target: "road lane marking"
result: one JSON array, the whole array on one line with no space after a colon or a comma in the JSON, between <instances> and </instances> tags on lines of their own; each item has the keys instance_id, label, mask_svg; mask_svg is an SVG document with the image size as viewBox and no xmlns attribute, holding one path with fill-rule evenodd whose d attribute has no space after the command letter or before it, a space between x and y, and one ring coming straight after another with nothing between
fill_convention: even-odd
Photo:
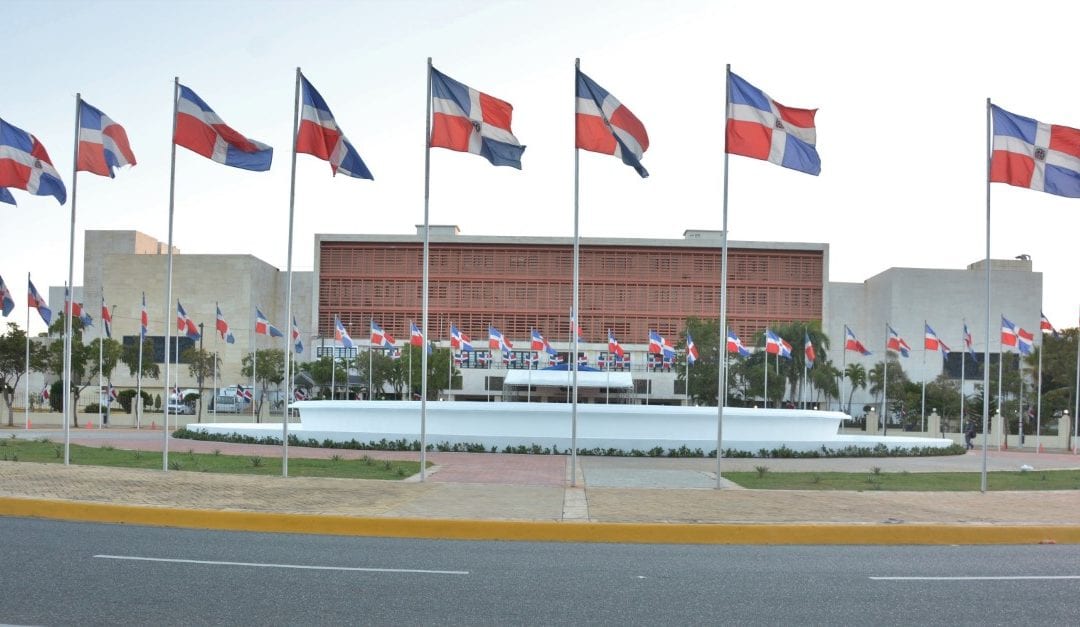
<instances>
[{"instance_id":1,"label":"road lane marking","mask_svg":"<svg viewBox=\"0 0 1080 627\"><path fill-rule=\"evenodd\" d=\"M103 555L94 555L95 558L119 560L160 562L171 563L228 566L243 566L248 567L335 571L397 573L449 575L468 575L470 571L376 568L323 566L264 563L258 563L162 558L135 556Z\"/></svg>"},{"instance_id":2,"label":"road lane marking","mask_svg":"<svg viewBox=\"0 0 1080 627\"><path fill-rule=\"evenodd\" d=\"M1080 579L1080 575L1044 576L1039 576L1034 576L876 576L870 576L868 579L878 581L989 581L1000 580L1004 581L1017 580L1075 580Z\"/></svg>"}]
</instances>

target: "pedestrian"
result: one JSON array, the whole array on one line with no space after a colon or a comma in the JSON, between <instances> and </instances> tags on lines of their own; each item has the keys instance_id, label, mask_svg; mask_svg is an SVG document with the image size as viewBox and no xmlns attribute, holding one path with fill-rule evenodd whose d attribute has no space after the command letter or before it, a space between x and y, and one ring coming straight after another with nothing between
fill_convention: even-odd
<instances>
[{"instance_id":1,"label":"pedestrian","mask_svg":"<svg viewBox=\"0 0 1080 627\"><path fill-rule=\"evenodd\" d=\"M973 422L970 421L964 434L965 441L965 445L967 450L972 450L974 447L973 441L976 435L976 430L975 426Z\"/></svg>"}]
</instances>

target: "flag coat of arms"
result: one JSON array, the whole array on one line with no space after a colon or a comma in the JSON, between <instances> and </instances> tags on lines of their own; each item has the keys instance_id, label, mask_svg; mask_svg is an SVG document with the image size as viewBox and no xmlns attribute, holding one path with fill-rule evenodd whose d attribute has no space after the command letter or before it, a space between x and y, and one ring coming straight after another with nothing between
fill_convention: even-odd
<instances>
[{"instance_id":1,"label":"flag coat of arms","mask_svg":"<svg viewBox=\"0 0 1080 627\"><path fill-rule=\"evenodd\" d=\"M245 137L226 124L207 103L186 86L180 84L175 125L174 143L214 161L229 166L254 171L265 171L270 169L274 149L264 143Z\"/></svg>"},{"instance_id":2,"label":"flag coat of arms","mask_svg":"<svg viewBox=\"0 0 1080 627\"><path fill-rule=\"evenodd\" d=\"M508 166L521 169L521 157L525 149L513 134L511 128L513 108L509 103L462 84L431 67L432 119L430 146L480 155L496 166Z\"/></svg>"},{"instance_id":3,"label":"flag coat of arms","mask_svg":"<svg viewBox=\"0 0 1080 627\"><path fill-rule=\"evenodd\" d=\"M373 177L357 151L344 135L324 99L305 77L300 75L302 105L298 132L296 140L296 152L309 154L329 162L334 175L339 173L352 177L373 180Z\"/></svg>"},{"instance_id":4,"label":"flag coat of arms","mask_svg":"<svg viewBox=\"0 0 1080 627\"><path fill-rule=\"evenodd\" d=\"M52 195L62 206L66 201L66 188L43 145L35 136L0 119L0 187L24 190L33 195ZM15 204L12 196L9 204Z\"/></svg>"},{"instance_id":5,"label":"flag coat of arms","mask_svg":"<svg viewBox=\"0 0 1080 627\"><path fill-rule=\"evenodd\" d=\"M821 164L816 148L815 109L803 109L784 106L734 73L729 73L729 99L727 117L726 152L767 161L788 168L814 175L820 174Z\"/></svg>"},{"instance_id":6,"label":"flag coat of arms","mask_svg":"<svg viewBox=\"0 0 1080 627\"><path fill-rule=\"evenodd\" d=\"M136 165L136 159L132 151L124 128L94 107L80 99L78 160L76 169L111 178L115 176L115 168Z\"/></svg>"},{"instance_id":7,"label":"flag coat of arms","mask_svg":"<svg viewBox=\"0 0 1080 627\"><path fill-rule=\"evenodd\" d=\"M576 148L611 155L621 159L623 163L634 168L643 179L649 176L640 161L649 146L649 139L643 123L626 107L619 102L616 98L579 70L576 74Z\"/></svg>"},{"instance_id":8,"label":"flag coat of arms","mask_svg":"<svg viewBox=\"0 0 1080 627\"><path fill-rule=\"evenodd\" d=\"M1031 118L1011 113L995 105L991 105L991 115L993 123L992 153L990 175L991 182L997 182L1071 198L1080 198L1080 129L1039 122Z\"/></svg>"}]
</instances>

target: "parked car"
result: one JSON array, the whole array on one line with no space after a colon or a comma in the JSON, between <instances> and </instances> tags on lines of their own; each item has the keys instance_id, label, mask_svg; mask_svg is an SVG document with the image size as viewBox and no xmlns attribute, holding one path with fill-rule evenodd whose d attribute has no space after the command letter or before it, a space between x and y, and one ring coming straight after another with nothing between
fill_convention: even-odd
<instances>
[{"instance_id":1,"label":"parked car","mask_svg":"<svg viewBox=\"0 0 1080 627\"><path fill-rule=\"evenodd\" d=\"M170 414L179 415L194 415L194 408L186 404L169 403L166 407L166 412Z\"/></svg>"}]
</instances>

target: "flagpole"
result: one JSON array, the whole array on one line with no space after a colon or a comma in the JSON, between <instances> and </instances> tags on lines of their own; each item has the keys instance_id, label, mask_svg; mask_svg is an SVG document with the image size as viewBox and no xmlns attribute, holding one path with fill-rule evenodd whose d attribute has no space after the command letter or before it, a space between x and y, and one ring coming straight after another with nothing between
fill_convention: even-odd
<instances>
[{"instance_id":1,"label":"flagpole","mask_svg":"<svg viewBox=\"0 0 1080 627\"><path fill-rule=\"evenodd\" d=\"M26 379L24 411L24 430L28 430L30 426L29 414L30 408L30 332L29 328L30 324L30 303L28 298L26 312L26 332L25 355L25 367ZM30 274L28 271L28 286L30 283Z\"/></svg>"},{"instance_id":2,"label":"flagpole","mask_svg":"<svg viewBox=\"0 0 1080 627\"><path fill-rule=\"evenodd\" d=\"M1038 376L1036 390L1035 390L1037 402L1036 415L1036 453L1041 453L1041 423L1042 371L1042 362L1045 343L1045 336L1040 328L1040 344L1039 349Z\"/></svg>"},{"instance_id":3,"label":"flagpole","mask_svg":"<svg viewBox=\"0 0 1080 627\"><path fill-rule=\"evenodd\" d=\"M102 403L101 396L103 361L103 346L105 331L105 321L102 319L99 334L99 380L98 391L99 395L98 402L98 428L101 429L102 411ZM105 303L103 293L103 287L100 287L102 306L104 309Z\"/></svg>"},{"instance_id":4,"label":"flagpole","mask_svg":"<svg viewBox=\"0 0 1080 627\"><path fill-rule=\"evenodd\" d=\"M572 290L571 335L570 342L572 365L571 445L571 487L576 487L577 448L576 444L577 430L578 376L578 366L577 359L578 347L577 318L580 314L579 307L579 191L579 152L575 138L574 151L574 208L573 225L574 229L573 246L573 281ZM575 58L575 65L574 82L576 91L577 76L580 71L580 58ZM574 120L577 115L577 104L575 98L574 105Z\"/></svg>"},{"instance_id":5,"label":"flagpole","mask_svg":"<svg viewBox=\"0 0 1080 627\"><path fill-rule=\"evenodd\" d=\"M252 340L252 380L251 391L252 395L251 402L252 418L254 423L258 423L258 418L256 414L256 396L255 398L256 388L257 358L257 341L258 333L257 328L253 328L251 336ZM256 310L262 310L257 305Z\"/></svg>"},{"instance_id":6,"label":"flagpole","mask_svg":"<svg viewBox=\"0 0 1080 627\"><path fill-rule=\"evenodd\" d=\"M882 389L883 396L882 409L880 416L880 424L882 431L882 435L887 435L887 377L888 355L889 349L888 344L890 323L886 322L886 338L885 349L883 355L883 366Z\"/></svg>"},{"instance_id":7,"label":"flagpole","mask_svg":"<svg viewBox=\"0 0 1080 627\"><path fill-rule=\"evenodd\" d=\"M371 334L374 323L373 316L369 320L369 332L367 337L369 349L368 350L369 362L367 371L368 375L368 400L374 400L373 387L373 354L374 346L371 338ZM348 394L348 357L346 352L346 389ZM358 354L357 356L357 366L358 364Z\"/></svg>"},{"instance_id":8,"label":"flagpole","mask_svg":"<svg viewBox=\"0 0 1080 627\"><path fill-rule=\"evenodd\" d=\"M64 321L64 390L63 403L64 435L64 462L65 466L70 464L70 422L73 408L70 400L72 379L72 317L74 298L73 280L74 246L76 216L80 117L81 109L81 93L76 93L74 146L73 151L73 169L71 203L70 220L69 255L67 286L70 291L70 302L65 302Z\"/></svg>"},{"instance_id":9,"label":"flagpole","mask_svg":"<svg viewBox=\"0 0 1080 627\"><path fill-rule=\"evenodd\" d=\"M1018 437L1017 446L1018 450L1022 450L1023 446L1023 420L1025 413L1023 410L1023 380L1022 353L1018 353L1018 390L1019 388L1017 413L1018 421Z\"/></svg>"},{"instance_id":10,"label":"flagpole","mask_svg":"<svg viewBox=\"0 0 1080 627\"><path fill-rule=\"evenodd\" d=\"M1002 415L1002 378L1003 367L1004 345L1001 337L1001 333L999 333L999 352L998 375L997 404L997 411L998 415ZM1001 438L1000 432L997 437L999 449L1000 448ZM1005 430L1003 425L1003 431Z\"/></svg>"},{"instance_id":11,"label":"flagpole","mask_svg":"<svg viewBox=\"0 0 1080 627\"><path fill-rule=\"evenodd\" d=\"M927 350L925 338L927 322L924 318L924 347L922 352L923 356L923 367L921 393L921 431L926 432L926 427L925 401L926 399L926 384L925 359Z\"/></svg>"},{"instance_id":12,"label":"flagpole","mask_svg":"<svg viewBox=\"0 0 1080 627\"><path fill-rule=\"evenodd\" d=\"M1077 332L1077 348L1076 371L1076 382L1074 390L1074 409L1073 454L1076 455L1080 450L1080 325L1078 325ZM1080 314L1078 314L1078 320L1080 320Z\"/></svg>"},{"instance_id":13,"label":"flagpole","mask_svg":"<svg viewBox=\"0 0 1080 627\"><path fill-rule=\"evenodd\" d=\"M293 388L290 376L290 359L293 350L292 325L292 263L295 203L297 148L301 70L297 66L295 80L294 107L294 121L292 139L291 172L289 203L287 258L286 301L284 324L289 325L288 332L284 333L284 378L286 389L283 405L282 436L282 477L288 477L288 437L289 409Z\"/></svg>"},{"instance_id":14,"label":"flagpole","mask_svg":"<svg viewBox=\"0 0 1080 627\"><path fill-rule=\"evenodd\" d=\"M168 313L172 299L173 257L173 237L175 185L176 123L178 112L179 82L178 77L174 77L174 86L171 147L169 204L168 213L167 273L165 297L164 353L165 375L165 386L168 386L170 370L169 352L171 348L170 344L171 326L168 322ZM168 418L168 404L166 403L163 419L163 471L168 471L168 447L169 441Z\"/></svg>"},{"instance_id":15,"label":"flagpole","mask_svg":"<svg viewBox=\"0 0 1080 627\"><path fill-rule=\"evenodd\" d=\"M960 410L959 425L958 429L961 434L965 433L964 424L966 416L965 409L966 394L965 393L965 374L966 359L968 352L966 318L963 322L964 332L962 336L961 367L960 405Z\"/></svg>"},{"instance_id":16,"label":"flagpole","mask_svg":"<svg viewBox=\"0 0 1080 627\"><path fill-rule=\"evenodd\" d=\"M846 324L844 326L844 347L842 350L842 358L841 379L839 405L842 413L844 409L843 401L844 381L846 378L846 362L847 344L848 328ZM850 418L850 406L847 411ZM865 428L865 422L864 424L864 430Z\"/></svg>"},{"instance_id":17,"label":"flagpole","mask_svg":"<svg viewBox=\"0 0 1080 627\"><path fill-rule=\"evenodd\" d=\"M432 88L431 81L432 59L428 56L426 68L426 91L425 136L424 140L425 148L424 213L423 245L422 294L422 326L421 330L425 343L428 337L429 299L429 252L430 244L429 221L430 173L430 146L432 107ZM422 373L421 378L420 433L420 482L426 481L426 421L427 399L427 351L423 350L421 358Z\"/></svg>"},{"instance_id":18,"label":"flagpole","mask_svg":"<svg viewBox=\"0 0 1080 627\"><path fill-rule=\"evenodd\" d=\"M143 406L143 402L141 394L141 382L143 370L143 356L145 341L145 335L142 328L142 309L140 309L140 322L138 363L136 403L135 407L136 429L141 430L141 417ZM145 292L142 292L142 304L145 308Z\"/></svg>"},{"instance_id":19,"label":"flagpole","mask_svg":"<svg viewBox=\"0 0 1080 627\"><path fill-rule=\"evenodd\" d=\"M722 485L721 462L723 455L723 418L724 408L727 398L727 322L726 318L727 296L728 232L728 193L729 161L725 132L724 141L722 211L721 267L718 360L717 428L716 473L716 488L720 489ZM730 107L730 64L727 64L725 70L725 108ZM729 110L725 112L725 117L730 114Z\"/></svg>"},{"instance_id":20,"label":"flagpole","mask_svg":"<svg viewBox=\"0 0 1080 627\"><path fill-rule=\"evenodd\" d=\"M986 273L986 299L985 320L986 344L984 350L983 397L983 442L980 490L984 494L987 490L987 465L989 425L989 394L990 320L991 292L991 261L990 257L991 235L991 220L990 170L992 161L991 110L991 101L987 97L986 104L986 232L985 237L986 257L985 261ZM999 373L1000 371L1000 351L999 353Z\"/></svg>"}]
</instances>

